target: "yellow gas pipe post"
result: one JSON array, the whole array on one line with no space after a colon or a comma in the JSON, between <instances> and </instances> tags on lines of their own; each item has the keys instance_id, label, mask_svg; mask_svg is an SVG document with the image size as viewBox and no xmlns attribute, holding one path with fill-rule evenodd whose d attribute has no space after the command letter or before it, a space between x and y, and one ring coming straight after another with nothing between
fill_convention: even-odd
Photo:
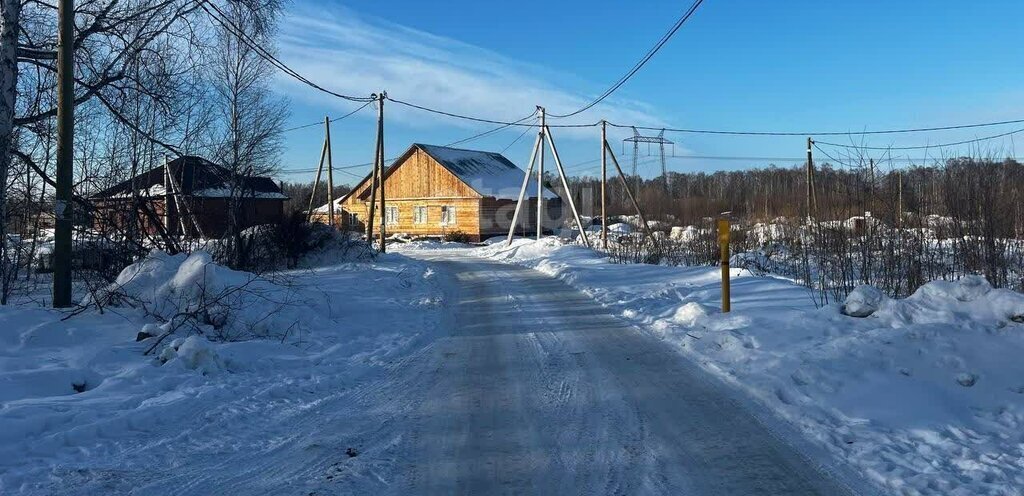
<instances>
[{"instance_id":1,"label":"yellow gas pipe post","mask_svg":"<svg viewBox=\"0 0 1024 496\"><path fill-rule=\"evenodd\" d=\"M730 229L730 223L728 219L718 219L718 239L720 247L720 261L722 280L722 312L727 313L731 311L730 292L729 255Z\"/></svg>"}]
</instances>

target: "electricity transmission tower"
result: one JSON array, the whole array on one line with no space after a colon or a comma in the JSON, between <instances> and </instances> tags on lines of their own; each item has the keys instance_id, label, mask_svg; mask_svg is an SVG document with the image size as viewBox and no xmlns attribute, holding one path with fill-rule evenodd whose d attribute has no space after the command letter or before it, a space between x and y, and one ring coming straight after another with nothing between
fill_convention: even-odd
<instances>
[{"instance_id":1,"label":"electricity transmission tower","mask_svg":"<svg viewBox=\"0 0 1024 496\"><path fill-rule=\"evenodd\" d=\"M632 174L637 180L636 190L639 190L640 182L640 178L638 174L639 148L640 143L648 143L648 155L651 155L651 144L658 144L659 148L661 169L665 190L668 194L671 190L670 178L667 171L665 149L665 145L671 145L673 157L674 155L674 142L663 137L666 130L662 129L657 136L647 136L641 135L637 129L633 127L634 136L623 139L624 143L633 143Z\"/></svg>"}]
</instances>

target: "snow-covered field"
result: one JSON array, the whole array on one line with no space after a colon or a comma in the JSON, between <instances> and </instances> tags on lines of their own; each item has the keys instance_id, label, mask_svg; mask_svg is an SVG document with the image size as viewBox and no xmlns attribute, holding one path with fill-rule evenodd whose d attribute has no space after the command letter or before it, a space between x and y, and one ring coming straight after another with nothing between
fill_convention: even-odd
<instances>
[{"instance_id":1,"label":"snow-covered field","mask_svg":"<svg viewBox=\"0 0 1024 496\"><path fill-rule=\"evenodd\" d=\"M222 494L230 488L241 494L314 494L321 486L337 488L332 475L350 469L366 447L353 435L366 429L356 419L376 425L387 417L366 418L372 409L361 393L361 385L384 378L396 362L435 338L446 289L444 279L422 262L391 254L368 263L351 263L287 273L272 282L217 266L202 252L189 257L158 255L123 272L124 294L147 301L146 307L106 306L101 314L95 309L70 317L55 310L10 306L0 311L0 484L0 494ZM135 342L140 330L159 335L169 328L160 321L195 310L195 303L205 297L211 305L144 356L157 338ZM195 333L240 340L215 343ZM374 476L349 477L356 486ZM245 287L245 291L223 292L230 287Z\"/></svg>"},{"instance_id":2,"label":"snow-covered field","mask_svg":"<svg viewBox=\"0 0 1024 496\"><path fill-rule=\"evenodd\" d=\"M885 300L870 318L852 318L841 313L839 304L816 309L807 290L783 279L754 276L736 268L732 274L732 313L720 313L720 269L713 267L675 267L611 264L594 251L548 239L540 241L515 240L510 248L502 241L466 253L530 267L567 282L623 316L661 336L707 370L726 379L793 424L814 441L851 463L887 492L902 494L1024 494L1024 324L1024 294L992 289L980 278L930 283L905 300Z\"/></svg>"}]
</instances>

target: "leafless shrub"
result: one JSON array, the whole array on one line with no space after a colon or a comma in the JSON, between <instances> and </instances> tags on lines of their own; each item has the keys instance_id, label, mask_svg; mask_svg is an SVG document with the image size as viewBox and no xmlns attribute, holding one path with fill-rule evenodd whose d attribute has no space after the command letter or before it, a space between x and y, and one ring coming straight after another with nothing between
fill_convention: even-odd
<instances>
[{"instance_id":1,"label":"leafless shrub","mask_svg":"<svg viewBox=\"0 0 1024 496\"><path fill-rule=\"evenodd\" d=\"M640 198L663 203L642 205L648 212L662 212L662 219L689 226L681 239L648 240L634 234L609 244L609 257L617 263L658 263L674 265L717 265L719 256L713 220L717 212L731 210L736 219L730 245L734 266L790 278L812 289L815 300L822 305L843 299L857 284L872 284L893 297L907 296L929 280L953 280L968 274L982 274L995 286L1024 291L1024 165L1012 160L999 161L980 158L949 159L928 167L898 168L860 156L845 156L842 170L820 165L816 182L820 210L809 220L800 214L804 203L801 170L770 169L727 173L674 175L672 185L684 195L669 199L662 193L640 194ZM651 187L663 188L661 181L651 181Z\"/></svg>"}]
</instances>

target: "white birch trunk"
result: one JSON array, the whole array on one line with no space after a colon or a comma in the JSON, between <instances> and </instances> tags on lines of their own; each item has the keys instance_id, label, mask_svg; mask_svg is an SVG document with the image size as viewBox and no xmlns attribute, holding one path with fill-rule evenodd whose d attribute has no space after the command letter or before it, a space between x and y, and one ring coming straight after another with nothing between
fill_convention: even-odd
<instances>
[{"instance_id":1,"label":"white birch trunk","mask_svg":"<svg viewBox=\"0 0 1024 496\"><path fill-rule=\"evenodd\" d=\"M7 186L11 160L11 148L14 131L15 104L18 73L17 55L18 29L20 18L21 0L0 0L0 275L3 287L0 291L0 303L6 304L10 280L9 276L10 269L9 262L10 258L7 247Z\"/></svg>"}]
</instances>

